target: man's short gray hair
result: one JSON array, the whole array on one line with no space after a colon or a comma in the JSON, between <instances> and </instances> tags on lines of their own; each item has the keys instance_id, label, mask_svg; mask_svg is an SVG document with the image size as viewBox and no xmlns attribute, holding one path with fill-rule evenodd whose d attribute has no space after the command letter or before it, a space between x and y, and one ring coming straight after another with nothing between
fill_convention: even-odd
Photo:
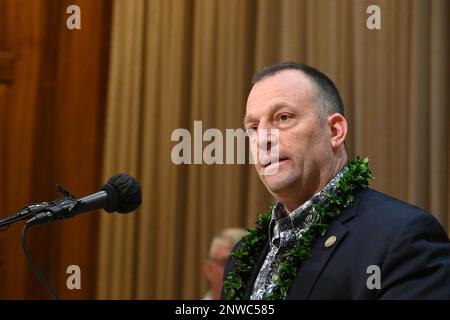
<instances>
[{"instance_id":1,"label":"man's short gray hair","mask_svg":"<svg viewBox=\"0 0 450 320\"><path fill-rule=\"evenodd\" d=\"M289 61L267 66L258 71L252 78L252 86L264 79L285 70L296 70L303 73L311 80L315 90L314 94L318 108L317 112L322 119L326 119L326 116L334 113L338 113L345 117L344 107L343 102L338 90L332 80L320 71L309 65Z\"/></svg>"}]
</instances>

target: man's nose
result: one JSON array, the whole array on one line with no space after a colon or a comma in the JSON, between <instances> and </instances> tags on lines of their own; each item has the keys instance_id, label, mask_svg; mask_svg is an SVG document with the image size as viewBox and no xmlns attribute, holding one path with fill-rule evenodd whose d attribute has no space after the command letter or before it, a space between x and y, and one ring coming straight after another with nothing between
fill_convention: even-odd
<instances>
[{"instance_id":1,"label":"man's nose","mask_svg":"<svg viewBox=\"0 0 450 320\"><path fill-rule=\"evenodd\" d=\"M268 151L270 150L277 145L278 145L279 138L279 134L278 129L272 128L260 128L262 129L258 129L258 147L263 150Z\"/></svg>"}]
</instances>

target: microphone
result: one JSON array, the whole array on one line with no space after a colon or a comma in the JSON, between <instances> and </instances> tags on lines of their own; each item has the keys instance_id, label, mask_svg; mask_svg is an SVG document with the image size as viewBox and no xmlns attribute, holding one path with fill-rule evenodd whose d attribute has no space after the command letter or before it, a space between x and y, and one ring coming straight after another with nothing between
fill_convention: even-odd
<instances>
[{"instance_id":1,"label":"microphone","mask_svg":"<svg viewBox=\"0 0 450 320\"><path fill-rule=\"evenodd\" d=\"M70 192L58 186L58 190L66 196L53 202L46 202L39 204L29 205L17 214L7 218L0 220L0 226L7 225L18 220L27 219L31 216L33 217L24 224L21 235L22 245L27 261L35 275L51 294L54 299L59 299L57 294L48 281L36 267L30 255L26 240L26 232L32 226L47 222L69 218L81 213L99 209L103 209L110 213L112 212L127 213L134 211L139 207L142 201L140 184L136 179L126 174L117 174L110 178L106 184L101 187L99 192L93 194L77 200Z\"/></svg>"},{"instance_id":2,"label":"microphone","mask_svg":"<svg viewBox=\"0 0 450 320\"><path fill-rule=\"evenodd\" d=\"M77 204L71 211L76 214L99 209L103 209L109 213L117 212L122 214L129 213L136 210L142 202L141 189L139 182L134 178L126 174L117 174L110 178L107 183L101 187L101 191L83 198L79 199Z\"/></svg>"},{"instance_id":3,"label":"microphone","mask_svg":"<svg viewBox=\"0 0 450 320\"><path fill-rule=\"evenodd\" d=\"M5 226L20 220L26 219L32 216L26 223L32 225L69 218L78 214L94 210L103 209L109 213L117 212L120 213L128 213L137 209L142 202L141 189L139 182L134 178L126 174L123 173L115 175L108 180L108 182L101 187L99 192L87 196L77 200L71 193L61 188L60 191L64 193L65 197L52 202L45 202L28 206L14 215L0 220L0 226Z\"/></svg>"},{"instance_id":4,"label":"microphone","mask_svg":"<svg viewBox=\"0 0 450 320\"><path fill-rule=\"evenodd\" d=\"M27 225L32 225L69 218L78 214L99 209L104 209L109 213L117 212L120 213L128 213L137 209L142 202L141 189L139 182L131 176L123 174L117 174L110 178L107 183L102 186L100 191L96 193L77 200L71 194L67 192L65 198L55 201L52 206L45 209L45 212L39 212L34 217L27 221Z\"/></svg>"}]
</instances>

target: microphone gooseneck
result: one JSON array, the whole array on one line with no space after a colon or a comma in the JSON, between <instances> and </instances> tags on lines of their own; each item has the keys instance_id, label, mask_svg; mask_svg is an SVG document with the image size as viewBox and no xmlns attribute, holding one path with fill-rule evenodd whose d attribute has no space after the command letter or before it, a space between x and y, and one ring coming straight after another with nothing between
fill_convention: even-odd
<instances>
[{"instance_id":1,"label":"microphone gooseneck","mask_svg":"<svg viewBox=\"0 0 450 320\"><path fill-rule=\"evenodd\" d=\"M103 209L109 213L117 212L120 213L129 213L136 210L142 202L141 189L139 182L134 178L123 173L115 175L109 179L107 183L102 186L99 192L92 194L80 199L76 199L71 193L59 186L57 190L66 195L62 198L54 201L30 205L26 207L16 214L0 219L0 227L4 227L21 220L26 220L30 224L37 224L70 218L78 214L95 210Z\"/></svg>"},{"instance_id":2,"label":"microphone gooseneck","mask_svg":"<svg viewBox=\"0 0 450 320\"><path fill-rule=\"evenodd\" d=\"M8 226L13 223L22 220L27 220L23 227L21 236L22 246L24 252L28 263L32 271L38 279L49 292L54 299L59 299L58 295L44 276L37 268L30 254L26 239L27 230L31 227L42 223L69 218L78 214L94 210L103 209L108 212L129 213L136 210L142 202L141 189L139 182L134 178L126 174L116 174L108 180L106 184L102 186L99 192L92 194L78 200L69 192L58 186L58 191L65 195L63 198L49 202L44 202L27 206L19 212L13 215L0 219L0 227Z\"/></svg>"}]
</instances>

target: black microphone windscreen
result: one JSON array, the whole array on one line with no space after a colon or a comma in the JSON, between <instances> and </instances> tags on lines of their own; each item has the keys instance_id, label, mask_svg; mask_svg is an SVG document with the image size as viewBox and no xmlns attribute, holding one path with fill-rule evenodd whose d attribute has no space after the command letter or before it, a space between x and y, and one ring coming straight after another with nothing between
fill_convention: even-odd
<instances>
[{"instance_id":1,"label":"black microphone windscreen","mask_svg":"<svg viewBox=\"0 0 450 320\"><path fill-rule=\"evenodd\" d=\"M108 203L105 209L107 212L111 212L128 213L136 210L140 205L142 201L141 190L140 183L134 178L126 174L117 174L110 178L108 181L101 189L107 192L108 196Z\"/></svg>"}]
</instances>

